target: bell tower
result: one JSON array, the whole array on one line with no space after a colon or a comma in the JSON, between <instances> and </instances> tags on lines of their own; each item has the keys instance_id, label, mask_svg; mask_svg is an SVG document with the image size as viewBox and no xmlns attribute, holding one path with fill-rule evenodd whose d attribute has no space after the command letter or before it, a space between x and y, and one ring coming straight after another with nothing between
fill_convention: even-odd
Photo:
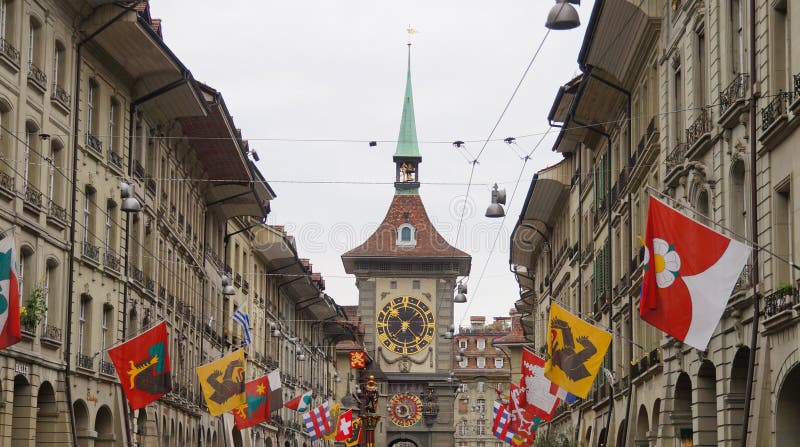
<instances>
[{"instance_id":1,"label":"bell tower","mask_svg":"<svg viewBox=\"0 0 800 447\"><path fill-rule=\"evenodd\" d=\"M469 274L471 258L468 254L450 245L431 223L420 195L419 166L422 160L417 139L411 81L409 44L408 69L399 136L393 159L395 167L395 192L385 217L375 232L360 245L341 256L346 272L355 275L359 296L359 313L365 329L364 346L375 363L371 368L380 370L383 377L381 395L377 410L384 418L375 433L376 445L392 446L394 442L402 440L419 446L453 446L454 391L448 381L453 359L453 342L443 336L454 323L453 297L457 278Z\"/></svg>"}]
</instances>

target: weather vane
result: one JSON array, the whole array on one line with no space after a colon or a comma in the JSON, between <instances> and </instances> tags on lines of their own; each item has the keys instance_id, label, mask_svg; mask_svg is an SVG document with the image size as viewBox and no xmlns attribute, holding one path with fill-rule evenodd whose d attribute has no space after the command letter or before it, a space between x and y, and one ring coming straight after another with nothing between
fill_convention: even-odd
<instances>
[{"instance_id":1,"label":"weather vane","mask_svg":"<svg viewBox=\"0 0 800 447\"><path fill-rule=\"evenodd\" d=\"M411 40L411 36L418 33L418 32L416 29L412 28L410 24L409 25L406 31L407 31L408 35L408 44L409 46L412 44Z\"/></svg>"}]
</instances>

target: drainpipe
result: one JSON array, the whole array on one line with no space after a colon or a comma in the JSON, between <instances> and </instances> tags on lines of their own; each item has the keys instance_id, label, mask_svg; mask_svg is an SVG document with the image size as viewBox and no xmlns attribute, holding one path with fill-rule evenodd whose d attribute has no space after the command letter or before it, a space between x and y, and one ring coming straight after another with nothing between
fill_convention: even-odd
<instances>
[{"instance_id":1,"label":"drainpipe","mask_svg":"<svg viewBox=\"0 0 800 447\"><path fill-rule=\"evenodd\" d=\"M759 288L758 235L757 203L756 194L757 190L756 171L756 102L758 98L757 86L756 33L756 0L749 0L749 20L750 25L749 40L749 66L751 81L749 107L749 134L750 206L750 220L752 231L751 237L752 245L752 259L751 279L753 298L753 313L752 328L743 413L741 447L746 447L748 436L751 401L755 369L756 353L758 339L760 304Z\"/></svg>"},{"instance_id":2,"label":"drainpipe","mask_svg":"<svg viewBox=\"0 0 800 447\"><path fill-rule=\"evenodd\" d=\"M73 306L75 258L76 206L78 184L77 179L78 166L79 114L81 77L82 47L126 14L134 9L143 0L139 0L134 4L127 7L99 28L76 44L75 57L75 76L72 132L73 136L72 167L71 215L70 226L70 251L68 279L66 332L65 373L65 384L68 403L68 410L73 446L78 446L77 428L75 424L75 414L74 416L71 377L71 365L72 349L71 351ZM83 21L91 17L98 8L95 8Z\"/></svg>"}]
</instances>

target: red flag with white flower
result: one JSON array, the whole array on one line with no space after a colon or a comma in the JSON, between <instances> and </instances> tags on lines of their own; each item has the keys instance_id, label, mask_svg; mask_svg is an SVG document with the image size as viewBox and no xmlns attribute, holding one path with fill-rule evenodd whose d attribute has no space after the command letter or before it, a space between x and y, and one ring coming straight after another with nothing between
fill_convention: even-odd
<instances>
[{"instance_id":1,"label":"red flag with white flower","mask_svg":"<svg viewBox=\"0 0 800 447\"><path fill-rule=\"evenodd\" d=\"M700 350L705 350L720 319L730 296L750 253L749 248L740 242L731 239L687 217L651 196L649 204L645 245L645 262L639 311L642 319L677 339Z\"/></svg>"},{"instance_id":2,"label":"red flag with white flower","mask_svg":"<svg viewBox=\"0 0 800 447\"><path fill-rule=\"evenodd\" d=\"M545 360L526 348L523 348L521 359L521 375L520 384L525 390L524 400L526 405L531 408L534 414L540 416L543 420L547 421L551 420L556 410L559 400L558 395L559 387L544 376Z\"/></svg>"}]
</instances>

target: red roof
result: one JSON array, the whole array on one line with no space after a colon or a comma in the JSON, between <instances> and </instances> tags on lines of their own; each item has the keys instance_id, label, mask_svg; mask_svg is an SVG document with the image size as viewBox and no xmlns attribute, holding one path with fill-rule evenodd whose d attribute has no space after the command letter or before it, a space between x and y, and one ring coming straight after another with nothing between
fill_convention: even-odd
<instances>
[{"instance_id":1,"label":"red roof","mask_svg":"<svg viewBox=\"0 0 800 447\"><path fill-rule=\"evenodd\" d=\"M450 245L439 233L430 221L420 196L416 195L395 195L384 220L372 235L362 244L346 253L342 257L418 257L471 258L468 254ZM415 228L416 245L412 247L402 247L397 245L397 230L399 226L406 223L411 224Z\"/></svg>"}]
</instances>

